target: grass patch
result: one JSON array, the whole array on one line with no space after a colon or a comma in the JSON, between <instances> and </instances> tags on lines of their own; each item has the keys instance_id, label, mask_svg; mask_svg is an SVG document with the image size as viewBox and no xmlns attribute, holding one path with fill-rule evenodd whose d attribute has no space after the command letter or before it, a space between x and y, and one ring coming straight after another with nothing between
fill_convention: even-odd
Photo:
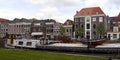
<instances>
[{"instance_id":1,"label":"grass patch","mask_svg":"<svg viewBox=\"0 0 120 60\"><path fill-rule=\"evenodd\" d=\"M56 53L44 52L40 51L36 51L22 50L18 50L4 49L0 49L0 60L108 60L105 58L96 57L84 56L80 56L68 55Z\"/></svg>"}]
</instances>

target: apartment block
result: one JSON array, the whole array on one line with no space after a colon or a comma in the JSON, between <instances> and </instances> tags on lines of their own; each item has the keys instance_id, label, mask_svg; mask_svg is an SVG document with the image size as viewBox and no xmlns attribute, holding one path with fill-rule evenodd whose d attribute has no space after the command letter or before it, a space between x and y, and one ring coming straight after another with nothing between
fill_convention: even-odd
<instances>
[{"instance_id":1,"label":"apartment block","mask_svg":"<svg viewBox=\"0 0 120 60\"><path fill-rule=\"evenodd\" d=\"M9 21L8 24L8 32L6 32L10 35L15 35L16 38L27 38L25 37L30 36L31 22L30 20L24 18L20 19L15 18L13 21Z\"/></svg>"},{"instance_id":2,"label":"apartment block","mask_svg":"<svg viewBox=\"0 0 120 60\"><path fill-rule=\"evenodd\" d=\"M45 21L46 29L46 35L48 38L49 39L53 39L54 37L54 36L53 33L54 35L53 29L54 31L54 26L56 22L56 21L52 19L48 19Z\"/></svg>"},{"instance_id":3,"label":"apartment block","mask_svg":"<svg viewBox=\"0 0 120 60\"><path fill-rule=\"evenodd\" d=\"M41 39L46 37L46 28L45 21L43 20L36 20L32 22L31 29L31 37L35 39Z\"/></svg>"},{"instance_id":4,"label":"apartment block","mask_svg":"<svg viewBox=\"0 0 120 60\"><path fill-rule=\"evenodd\" d=\"M74 32L76 32L76 30L80 27L82 27L84 30L84 34L86 35L82 36L86 39L94 39L99 37L99 35L97 31L97 27L101 22L103 24L105 28L104 31L107 32L108 28L108 22L107 18L105 14L100 7L91 7L87 8L84 8L79 11L78 10L74 16ZM75 34L76 36L74 37L78 38L78 36L79 35Z\"/></svg>"}]
</instances>

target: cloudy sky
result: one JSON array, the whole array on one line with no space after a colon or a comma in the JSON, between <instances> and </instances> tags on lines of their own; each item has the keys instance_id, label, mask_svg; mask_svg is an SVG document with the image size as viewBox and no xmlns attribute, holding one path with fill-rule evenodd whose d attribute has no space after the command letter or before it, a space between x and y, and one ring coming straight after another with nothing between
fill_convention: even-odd
<instances>
[{"instance_id":1,"label":"cloudy sky","mask_svg":"<svg viewBox=\"0 0 120 60\"><path fill-rule=\"evenodd\" d=\"M120 0L0 0L0 18L2 18L11 19L11 20L15 18L29 18L27 19L31 18L44 19L52 18L53 19L57 19L55 20L59 22L63 22L67 19L72 19L73 21L73 17L78 9L78 11L81 10L83 8L89 7L93 7L100 6L104 12L105 13L110 16L115 16L119 14L120 10Z\"/></svg>"}]
</instances>

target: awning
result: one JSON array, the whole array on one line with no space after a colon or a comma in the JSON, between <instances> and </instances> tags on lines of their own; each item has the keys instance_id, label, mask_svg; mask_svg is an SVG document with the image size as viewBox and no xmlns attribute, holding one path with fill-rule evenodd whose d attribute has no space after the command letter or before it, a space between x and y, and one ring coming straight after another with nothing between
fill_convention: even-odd
<instances>
[{"instance_id":1,"label":"awning","mask_svg":"<svg viewBox=\"0 0 120 60\"><path fill-rule=\"evenodd\" d=\"M33 32L31 35L33 36L34 35L43 35L43 32Z\"/></svg>"}]
</instances>

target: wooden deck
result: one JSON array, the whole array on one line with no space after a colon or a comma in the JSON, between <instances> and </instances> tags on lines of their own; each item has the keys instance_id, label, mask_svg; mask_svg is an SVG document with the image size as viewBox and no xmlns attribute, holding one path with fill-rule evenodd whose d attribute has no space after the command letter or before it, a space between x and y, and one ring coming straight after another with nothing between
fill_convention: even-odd
<instances>
[{"instance_id":1,"label":"wooden deck","mask_svg":"<svg viewBox=\"0 0 120 60\"><path fill-rule=\"evenodd\" d=\"M100 45L106 42L107 41L109 40L107 39L103 39L99 40L91 40L79 41L82 43L88 45L88 43L90 48L94 48L98 45Z\"/></svg>"}]
</instances>

